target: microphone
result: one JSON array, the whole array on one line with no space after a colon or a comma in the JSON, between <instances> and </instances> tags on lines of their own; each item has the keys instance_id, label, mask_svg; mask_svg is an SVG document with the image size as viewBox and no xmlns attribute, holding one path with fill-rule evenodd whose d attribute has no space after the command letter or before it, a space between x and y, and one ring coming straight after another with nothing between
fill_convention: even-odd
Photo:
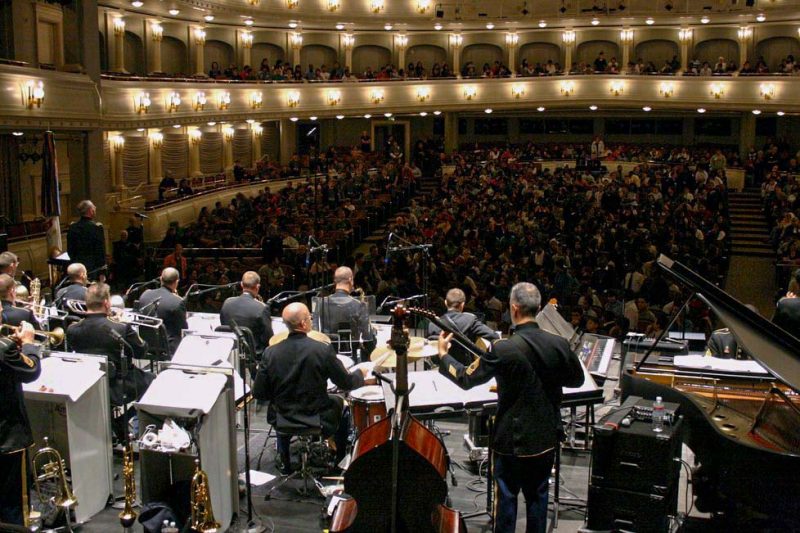
<instances>
[{"instance_id":1,"label":"microphone","mask_svg":"<svg viewBox=\"0 0 800 533\"><path fill-rule=\"evenodd\" d=\"M124 341L123 337L120 333L113 329L108 329L108 331L112 338L113 338L118 341Z\"/></svg>"},{"instance_id":2,"label":"microphone","mask_svg":"<svg viewBox=\"0 0 800 533\"><path fill-rule=\"evenodd\" d=\"M310 234L307 243L307 250L305 260L305 264L307 268L310 266L311 243L312 239L312 238Z\"/></svg>"},{"instance_id":3,"label":"microphone","mask_svg":"<svg viewBox=\"0 0 800 533\"><path fill-rule=\"evenodd\" d=\"M143 314L146 309L152 306L154 306L156 310L158 305L162 297L158 297L151 302L139 308L139 312Z\"/></svg>"},{"instance_id":4,"label":"microphone","mask_svg":"<svg viewBox=\"0 0 800 533\"><path fill-rule=\"evenodd\" d=\"M384 264L387 265L389 264L390 244L394 236L393 232L390 232L387 239L385 256L384 259Z\"/></svg>"}]
</instances>

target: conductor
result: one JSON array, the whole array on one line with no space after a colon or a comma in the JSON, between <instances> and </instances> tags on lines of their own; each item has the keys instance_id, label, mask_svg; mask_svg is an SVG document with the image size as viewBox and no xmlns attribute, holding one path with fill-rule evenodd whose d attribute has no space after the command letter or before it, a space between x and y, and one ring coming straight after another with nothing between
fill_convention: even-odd
<instances>
[{"instance_id":1,"label":"conductor","mask_svg":"<svg viewBox=\"0 0 800 533\"><path fill-rule=\"evenodd\" d=\"M70 261L82 263L90 273L98 270L106 264L105 243L105 237L103 225L94 221L96 214L96 206L89 200L82 200L77 207L81 219L72 223L69 227L67 239Z\"/></svg>"}]
</instances>

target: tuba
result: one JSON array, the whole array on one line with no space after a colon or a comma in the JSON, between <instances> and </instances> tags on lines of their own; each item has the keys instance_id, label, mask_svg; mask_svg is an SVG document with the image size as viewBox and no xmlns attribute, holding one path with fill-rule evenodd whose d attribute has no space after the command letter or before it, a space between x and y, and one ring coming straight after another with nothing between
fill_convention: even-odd
<instances>
[{"instance_id":1,"label":"tuba","mask_svg":"<svg viewBox=\"0 0 800 533\"><path fill-rule=\"evenodd\" d=\"M215 520L213 513L210 491L208 476L204 471L200 469L200 459L195 460L196 469L191 481L191 526L193 530L199 533L212 533L216 532L221 528L221 524Z\"/></svg>"},{"instance_id":2,"label":"tuba","mask_svg":"<svg viewBox=\"0 0 800 533\"><path fill-rule=\"evenodd\" d=\"M134 469L134 460L132 440L130 438L123 451L123 464L122 473L124 481L124 509L118 514L122 527L126 530L132 527L136 521L137 515L133 508L135 504L136 492L136 485Z\"/></svg>"},{"instance_id":3,"label":"tuba","mask_svg":"<svg viewBox=\"0 0 800 533\"><path fill-rule=\"evenodd\" d=\"M65 462L59 452L54 448L49 446L48 437L44 437L44 446L35 453L32 460L32 466L34 477L34 486L39 499L43 504L50 502L59 509L64 509L67 531L72 531L70 524L70 509L78 504L78 500L74 495L66 476ZM53 484L56 494L48 498L44 488L45 484Z\"/></svg>"}]
</instances>

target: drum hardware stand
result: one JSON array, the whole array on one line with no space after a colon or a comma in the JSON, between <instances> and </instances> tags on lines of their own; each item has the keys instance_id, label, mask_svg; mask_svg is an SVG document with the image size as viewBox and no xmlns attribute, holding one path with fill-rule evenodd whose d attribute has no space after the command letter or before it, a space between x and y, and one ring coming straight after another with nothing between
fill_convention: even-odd
<instances>
[{"instance_id":1,"label":"drum hardware stand","mask_svg":"<svg viewBox=\"0 0 800 533\"><path fill-rule=\"evenodd\" d=\"M568 506L586 509L587 505L585 500L578 498L560 498L561 462L561 456L562 446L560 438L555 451L554 473L553 471L554 482L552 506L553 508L553 516L548 529L551 532L558 528L559 512L560 503L563 503Z\"/></svg>"},{"instance_id":2,"label":"drum hardware stand","mask_svg":"<svg viewBox=\"0 0 800 533\"><path fill-rule=\"evenodd\" d=\"M494 434L494 416L490 416L488 420L489 442L487 459L486 460L487 465L485 478L486 484L486 506L484 510L463 514L464 520L484 516L488 516L490 524L494 522L493 505L493 489L494 485L493 466L493 461L494 455L491 446Z\"/></svg>"}]
</instances>

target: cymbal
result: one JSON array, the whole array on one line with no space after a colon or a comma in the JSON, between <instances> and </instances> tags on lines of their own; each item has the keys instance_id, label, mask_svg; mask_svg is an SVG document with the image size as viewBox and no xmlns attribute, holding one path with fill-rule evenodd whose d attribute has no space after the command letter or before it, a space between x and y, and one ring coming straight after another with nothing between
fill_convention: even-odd
<instances>
[{"instance_id":1,"label":"cymbal","mask_svg":"<svg viewBox=\"0 0 800 533\"><path fill-rule=\"evenodd\" d=\"M310 330L307 334L311 339L327 344L331 344L330 338L325 334L315 330ZM271 337L269 341L269 347L279 343L288 338L290 332L288 330L276 334Z\"/></svg>"},{"instance_id":2,"label":"cymbal","mask_svg":"<svg viewBox=\"0 0 800 533\"><path fill-rule=\"evenodd\" d=\"M395 350L388 346L378 347L371 353L370 361L377 363L376 366L383 368L393 368L397 366L397 358ZM432 345L426 345L424 339L418 337L413 339L417 339L423 342L413 342L409 348L408 353L408 359L410 363L415 361L436 355L438 351L436 347Z\"/></svg>"}]
</instances>

